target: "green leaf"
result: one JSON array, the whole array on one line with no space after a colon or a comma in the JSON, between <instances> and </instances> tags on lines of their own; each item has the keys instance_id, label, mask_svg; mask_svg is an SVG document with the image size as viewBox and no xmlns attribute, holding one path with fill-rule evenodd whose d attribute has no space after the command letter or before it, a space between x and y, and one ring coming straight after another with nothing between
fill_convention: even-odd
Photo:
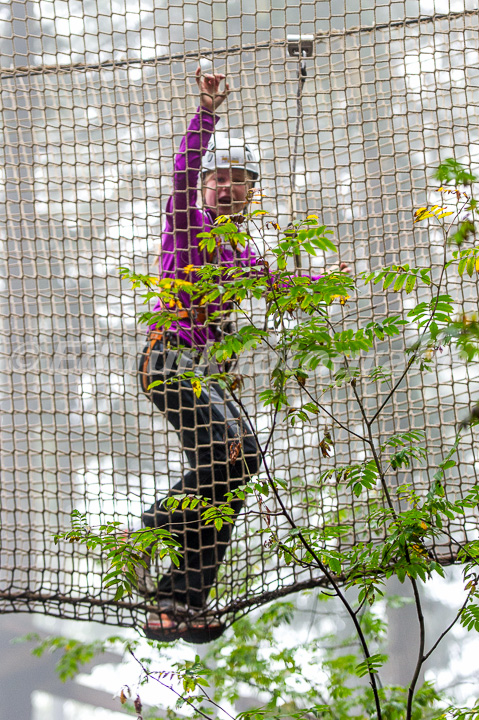
<instances>
[{"instance_id":1,"label":"green leaf","mask_svg":"<svg viewBox=\"0 0 479 720\"><path fill-rule=\"evenodd\" d=\"M401 273L396 279L393 289L396 292L400 291L402 288L405 282L407 277L406 273Z\"/></svg>"},{"instance_id":2,"label":"green leaf","mask_svg":"<svg viewBox=\"0 0 479 720\"><path fill-rule=\"evenodd\" d=\"M478 179L473 173L460 163L453 158L448 158L441 163L433 176L436 179L442 184L447 183L452 183L456 186L461 185L469 185L478 180Z\"/></svg>"},{"instance_id":3,"label":"green leaf","mask_svg":"<svg viewBox=\"0 0 479 720\"><path fill-rule=\"evenodd\" d=\"M469 276L472 277L474 273L475 267L475 257L471 255L467 261L466 269Z\"/></svg>"},{"instance_id":4,"label":"green leaf","mask_svg":"<svg viewBox=\"0 0 479 720\"><path fill-rule=\"evenodd\" d=\"M387 274L383 284L383 289L386 289L391 285L397 274L397 271L393 271Z\"/></svg>"},{"instance_id":5,"label":"green leaf","mask_svg":"<svg viewBox=\"0 0 479 720\"><path fill-rule=\"evenodd\" d=\"M416 279L417 279L415 275L409 275L406 282L405 287L406 293L411 293L414 288L416 283Z\"/></svg>"},{"instance_id":6,"label":"green leaf","mask_svg":"<svg viewBox=\"0 0 479 720\"><path fill-rule=\"evenodd\" d=\"M354 493L358 498L363 491L374 488L378 480L378 473L376 464L374 460L371 460L365 463L349 466L344 469L344 475L347 479L347 483L348 487L352 487Z\"/></svg>"},{"instance_id":7,"label":"green leaf","mask_svg":"<svg viewBox=\"0 0 479 720\"><path fill-rule=\"evenodd\" d=\"M335 245L332 241L327 238L323 236L317 238L318 243L318 247L324 251L328 251L332 252L337 253L337 249Z\"/></svg>"},{"instance_id":8,"label":"green leaf","mask_svg":"<svg viewBox=\"0 0 479 720\"><path fill-rule=\"evenodd\" d=\"M460 276L462 276L466 268L466 266L468 262L468 256L466 256L461 258L458 265L458 272Z\"/></svg>"},{"instance_id":9,"label":"green leaf","mask_svg":"<svg viewBox=\"0 0 479 720\"><path fill-rule=\"evenodd\" d=\"M125 591L124 587L120 586L118 587L113 599L114 602L121 600L124 596L125 595Z\"/></svg>"},{"instance_id":10,"label":"green leaf","mask_svg":"<svg viewBox=\"0 0 479 720\"><path fill-rule=\"evenodd\" d=\"M474 630L479 633L479 605L470 605L462 611L460 620L462 625L468 630Z\"/></svg>"},{"instance_id":11,"label":"green leaf","mask_svg":"<svg viewBox=\"0 0 479 720\"><path fill-rule=\"evenodd\" d=\"M378 653L372 655L361 663L358 664L355 669L356 673L360 678L368 674L376 674L382 666L388 659L387 655Z\"/></svg>"}]
</instances>

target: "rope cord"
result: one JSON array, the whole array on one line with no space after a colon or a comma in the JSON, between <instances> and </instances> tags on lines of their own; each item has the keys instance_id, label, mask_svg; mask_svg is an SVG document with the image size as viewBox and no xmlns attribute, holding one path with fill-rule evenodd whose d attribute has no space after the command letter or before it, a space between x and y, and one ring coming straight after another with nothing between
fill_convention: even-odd
<instances>
[{"instance_id":1,"label":"rope cord","mask_svg":"<svg viewBox=\"0 0 479 720\"><path fill-rule=\"evenodd\" d=\"M306 63L304 59L305 55L303 51L303 57L298 54L298 81L296 111L296 126L294 136L294 141L291 178L292 178L291 193L292 200L291 217L296 220L296 209L295 205L296 191L296 174L298 151L298 147L302 118L302 97L303 87L306 81L307 74ZM296 269L301 269L301 255L295 255L294 259Z\"/></svg>"},{"instance_id":2,"label":"rope cord","mask_svg":"<svg viewBox=\"0 0 479 720\"><path fill-rule=\"evenodd\" d=\"M255 44L247 44L213 50L206 48L193 52L165 54L150 58L133 58L95 63L78 63L32 66L20 66L13 68L3 69L0 73L0 78L19 77L26 77L38 74L61 73L69 73L77 71L84 71L121 68L132 66L147 66L162 63L169 63L176 60L196 59L214 57L222 57L249 51L255 51L277 47L287 47L287 42L283 40L277 40L270 42L262 42ZM319 31L314 34L315 40L352 36L363 33L414 26L425 23L433 23L439 20L451 20L462 17L471 17L479 15L479 8L465 11L455 11L399 20L363 27L356 27L345 30Z\"/></svg>"}]
</instances>

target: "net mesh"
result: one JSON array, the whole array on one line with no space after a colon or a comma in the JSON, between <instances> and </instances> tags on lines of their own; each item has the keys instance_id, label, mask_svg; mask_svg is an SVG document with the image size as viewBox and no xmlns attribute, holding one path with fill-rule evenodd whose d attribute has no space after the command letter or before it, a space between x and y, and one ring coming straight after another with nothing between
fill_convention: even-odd
<instances>
[{"instance_id":1,"label":"net mesh","mask_svg":"<svg viewBox=\"0 0 479 720\"><path fill-rule=\"evenodd\" d=\"M75 544L54 544L53 535L69 528L72 509L87 513L91 526L113 519L134 527L144 510L182 477L185 465L181 447L161 416L138 390L136 367L145 332L136 321L141 302L119 279L118 266L154 273L175 152L198 102L194 73L200 57L210 57L217 72L226 72L233 90L222 109L219 129L246 139L259 150L264 208L276 214L281 225L314 210L335 233L341 259L357 272L395 263L437 267L442 259L442 239L430 230L411 231L412 209L425 204L431 186L431 168L452 154L466 164L479 162L479 21L474 2L442 2L440 15L431 5L417 2L275 3L232 0L228 2L62 2L1 2L0 216L2 307L2 443L0 612L37 611L128 626L143 620L146 603L141 597L117 601L100 585L105 563ZM355 529L341 540L344 547L374 536L365 519L365 500L340 494L333 481L319 490L308 482L319 469L364 458L365 448L335 429L335 458L322 458L319 446L326 424L321 417L314 424L299 428L279 426L268 455L276 476L288 480L284 500L297 519L317 525L345 510L353 514ZM412 427L426 429L431 464L412 477L419 493L429 485L431 469L441 460L479 384L473 369L453 375L451 354L443 353L430 374L411 373L380 422L380 437ZM226 618L278 595L324 582L309 570L286 565L264 547L258 515L242 513L209 604ZM240 369L247 379L243 397L262 439L267 436L271 416L256 400L266 383L270 356L244 357ZM403 309L398 295L371 293L367 286L344 308L337 307L335 319L356 309L362 318L377 319ZM461 446L460 463L447 484L451 498L461 496L477 479L477 450L467 437ZM298 125L298 61L287 54L286 32L315 34L313 57L305 59L307 73ZM323 401L337 409L350 427L361 426L359 410L336 388ZM393 367L404 362L402 339L380 343L374 362ZM446 289L468 309L477 309L477 285L451 281ZM447 528L457 538L475 535L478 519L468 516L461 525ZM454 560L454 545L445 536L437 540L436 552L446 561ZM388 390L369 386L365 409L375 409ZM317 371L317 389L328 379L323 371ZM323 258L309 270L322 269Z\"/></svg>"}]
</instances>

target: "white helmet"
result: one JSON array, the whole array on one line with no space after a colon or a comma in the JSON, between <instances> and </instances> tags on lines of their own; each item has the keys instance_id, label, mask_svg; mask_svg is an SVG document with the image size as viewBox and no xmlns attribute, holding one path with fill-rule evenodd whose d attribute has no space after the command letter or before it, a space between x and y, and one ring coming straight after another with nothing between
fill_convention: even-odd
<instances>
[{"instance_id":1,"label":"white helmet","mask_svg":"<svg viewBox=\"0 0 479 720\"><path fill-rule=\"evenodd\" d=\"M259 179L259 164L252 149L242 139L220 136L216 139L213 135L209 142L207 150L202 160L202 169L203 173L220 168L232 168L236 167L247 171L255 181Z\"/></svg>"}]
</instances>

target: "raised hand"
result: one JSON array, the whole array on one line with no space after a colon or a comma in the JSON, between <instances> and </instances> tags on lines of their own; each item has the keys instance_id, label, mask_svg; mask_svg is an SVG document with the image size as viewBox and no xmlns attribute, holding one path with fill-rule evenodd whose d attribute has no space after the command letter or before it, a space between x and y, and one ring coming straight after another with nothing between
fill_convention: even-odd
<instances>
[{"instance_id":1,"label":"raised hand","mask_svg":"<svg viewBox=\"0 0 479 720\"><path fill-rule=\"evenodd\" d=\"M219 90L221 82L226 79L224 74L203 74L199 66L196 71L196 79L200 92L200 102L201 106L212 112L213 112L223 103L230 91L229 85L225 82L224 91Z\"/></svg>"},{"instance_id":2,"label":"raised hand","mask_svg":"<svg viewBox=\"0 0 479 720\"><path fill-rule=\"evenodd\" d=\"M334 272L351 273L351 270L349 266L345 262L341 262L338 264L336 264L328 268L327 272L329 273Z\"/></svg>"}]
</instances>

